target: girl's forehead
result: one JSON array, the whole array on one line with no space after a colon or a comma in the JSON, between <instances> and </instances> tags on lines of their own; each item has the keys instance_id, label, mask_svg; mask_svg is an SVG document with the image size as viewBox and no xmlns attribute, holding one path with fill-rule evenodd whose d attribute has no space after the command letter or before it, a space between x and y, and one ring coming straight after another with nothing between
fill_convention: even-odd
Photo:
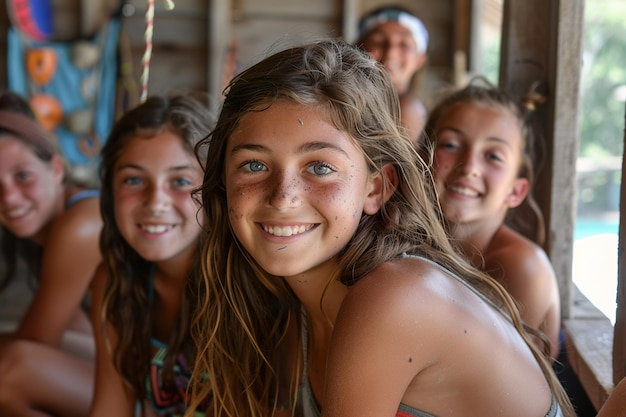
<instances>
[{"instance_id":1,"label":"girl's forehead","mask_svg":"<svg viewBox=\"0 0 626 417\"><path fill-rule=\"evenodd\" d=\"M0 133L0 146L7 148L9 147L15 151L28 155L36 156L37 152L35 148L24 139L13 134L9 132Z\"/></svg>"},{"instance_id":2,"label":"girl's forehead","mask_svg":"<svg viewBox=\"0 0 626 417\"><path fill-rule=\"evenodd\" d=\"M499 138L503 141L511 143L518 143L523 147L526 140L522 122L516 114L510 109L505 106L495 103L460 102L444 109L435 124L435 129L440 132L450 129L457 130L470 137L488 137Z\"/></svg>"},{"instance_id":3,"label":"girl's forehead","mask_svg":"<svg viewBox=\"0 0 626 417\"><path fill-rule=\"evenodd\" d=\"M522 122L517 114L510 108L500 103L481 101L461 101L447 106L443 108L438 118L436 125L440 125L444 121L450 121L450 119L474 119L478 116L482 118L498 119L503 121L505 120L513 125L518 132L521 132Z\"/></svg>"}]
</instances>

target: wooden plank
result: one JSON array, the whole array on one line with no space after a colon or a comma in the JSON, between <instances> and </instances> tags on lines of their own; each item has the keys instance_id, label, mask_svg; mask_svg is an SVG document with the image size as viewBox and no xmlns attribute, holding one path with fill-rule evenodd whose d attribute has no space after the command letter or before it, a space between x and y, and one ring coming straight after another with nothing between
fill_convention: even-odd
<instances>
[{"instance_id":1,"label":"wooden plank","mask_svg":"<svg viewBox=\"0 0 626 417\"><path fill-rule=\"evenodd\" d=\"M357 41L358 33L358 22L362 12L361 13L358 0L342 0L343 6L342 12L343 16L342 23L342 35L348 42L353 43Z\"/></svg>"},{"instance_id":2,"label":"wooden plank","mask_svg":"<svg viewBox=\"0 0 626 417\"><path fill-rule=\"evenodd\" d=\"M324 19L330 16L338 16L341 12L341 2L334 0L318 0L314 1L306 0L240 0L239 3L241 8L241 12L245 15L256 15L256 18L268 18L273 19L279 16L285 18L297 18L316 19L320 18Z\"/></svg>"},{"instance_id":3,"label":"wooden plank","mask_svg":"<svg viewBox=\"0 0 626 417\"><path fill-rule=\"evenodd\" d=\"M534 196L542 210L547 227L547 238L544 246L553 264L559 283L561 298L562 318L569 319L573 296L571 279L572 273L573 235L575 220L575 163L578 152L578 139L579 86L582 43L583 2L576 0L565 0L546 2L542 0L510 0L504 2L500 85L521 97L534 82L540 82L538 91L548 97L548 101L537 109L533 115L535 131L539 136L537 143L546 144L541 154L535 184ZM533 218L529 216L525 220L532 223Z\"/></svg>"},{"instance_id":4,"label":"wooden plank","mask_svg":"<svg viewBox=\"0 0 626 417\"><path fill-rule=\"evenodd\" d=\"M165 2L161 0L155 0L155 17L159 15L162 12L179 14L198 15L204 16L206 12L208 4L208 0L174 0L175 6L173 10L169 11L165 10ZM142 15L145 13L147 3L146 0L125 0L125 4L132 7L135 11L135 13Z\"/></svg>"},{"instance_id":5,"label":"wooden plank","mask_svg":"<svg viewBox=\"0 0 626 417\"><path fill-rule=\"evenodd\" d=\"M208 72L206 76L210 103L213 108L218 108L222 100L221 94L226 82L224 71L228 57L230 43L233 39L232 16L232 8L230 2L226 2L222 0L210 0L207 16L208 26L208 51L206 57L206 65ZM229 81L233 74L227 77Z\"/></svg>"},{"instance_id":6,"label":"wooden plank","mask_svg":"<svg viewBox=\"0 0 626 417\"><path fill-rule=\"evenodd\" d=\"M453 50L455 54L459 51L464 52L466 57L469 57L470 44L472 40L471 37L471 7L470 0L454 0L454 25Z\"/></svg>"},{"instance_id":7,"label":"wooden plank","mask_svg":"<svg viewBox=\"0 0 626 417\"><path fill-rule=\"evenodd\" d=\"M566 345L569 361L591 402L597 410L601 407L613 387L612 375L611 356L613 341L612 325L608 319L585 319L565 320L563 324L566 336Z\"/></svg>"},{"instance_id":8,"label":"wooden plank","mask_svg":"<svg viewBox=\"0 0 626 417\"><path fill-rule=\"evenodd\" d=\"M322 21L297 20L293 19L287 22L279 18L273 19L253 20L242 22L238 22L235 28L236 37L239 43L240 63L241 69L246 68L270 54L301 43L326 36L339 36L341 32L341 19L337 17Z\"/></svg>"},{"instance_id":9,"label":"wooden plank","mask_svg":"<svg viewBox=\"0 0 626 417\"><path fill-rule=\"evenodd\" d=\"M184 49L178 48L172 49L168 48L164 49L154 48L151 62L148 89L149 94L167 94L173 92L201 92L205 94L208 90L207 85L206 51L202 49ZM141 59L144 49L133 49L133 79L137 88L140 89Z\"/></svg>"},{"instance_id":10,"label":"wooden plank","mask_svg":"<svg viewBox=\"0 0 626 417\"><path fill-rule=\"evenodd\" d=\"M550 256L560 282L561 304L565 306L562 315L565 319L569 316L568 301L573 298L571 281L573 260L573 241L576 212L576 162L579 151L579 136L580 82L582 62L583 11L585 2L578 0L560 0L554 19L558 33L552 47L554 61L550 73L550 84L553 88L553 123L550 135L553 139L552 150L546 164L552 168L545 171L551 173L552 185L550 197L549 237L550 245Z\"/></svg>"},{"instance_id":11,"label":"wooden plank","mask_svg":"<svg viewBox=\"0 0 626 417\"><path fill-rule=\"evenodd\" d=\"M206 13L200 16L187 17L187 16L164 13L160 16L155 16L153 32L153 44L168 44L173 47L206 46L208 37L208 27ZM129 40L132 45L145 45L144 41L145 25L143 17L135 15L130 17L124 18L122 30Z\"/></svg>"},{"instance_id":12,"label":"wooden plank","mask_svg":"<svg viewBox=\"0 0 626 417\"><path fill-rule=\"evenodd\" d=\"M166 11L162 1L155 2L156 7L153 38L153 47L150 66L150 75L148 87L149 94L168 94L172 92L208 92L208 57L209 29L207 11L208 0L188 0L186 1L176 1L174 10ZM122 21L122 32L125 40L130 45L133 80L139 88L141 72L141 61L144 53L145 43L144 37L145 27L144 15L145 11L145 1L137 1L129 2L132 7ZM138 103L130 103L131 107Z\"/></svg>"},{"instance_id":13,"label":"wooden plank","mask_svg":"<svg viewBox=\"0 0 626 417\"><path fill-rule=\"evenodd\" d=\"M626 246L626 224L621 220L626 214L626 158L622 158L622 179L620 187L620 214L619 237L618 264L617 309L614 330L613 361L613 380L616 385L622 378L626 377L626 255L623 248ZM626 128L624 131L624 142L626 145ZM625 116L625 127L626 125L626 114Z\"/></svg>"}]
</instances>

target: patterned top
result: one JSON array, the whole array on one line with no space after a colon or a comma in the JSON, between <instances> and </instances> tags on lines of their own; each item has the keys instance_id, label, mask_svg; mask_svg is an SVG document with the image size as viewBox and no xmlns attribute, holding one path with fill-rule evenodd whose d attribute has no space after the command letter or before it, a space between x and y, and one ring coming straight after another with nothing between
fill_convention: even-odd
<instances>
[{"instance_id":1,"label":"patterned top","mask_svg":"<svg viewBox=\"0 0 626 417\"><path fill-rule=\"evenodd\" d=\"M189 398L187 390L191 375L191 370L184 353L179 353L174 364L173 381L173 388L164 386L163 368L168 346L164 343L151 337L150 344L153 348L156 348L156 352L151 361L149 373L146 378L146 394L145 405L150 406L159 417L182 417L186 411ZM211 397L207 397L201 403L194 414L195 417L205 417L208 409ZM154 297L154 265L151 271L149 294L151 302ZM141 416L141 403L137 401L135 415L137 417Z\"/></svg>"}]
</instances>

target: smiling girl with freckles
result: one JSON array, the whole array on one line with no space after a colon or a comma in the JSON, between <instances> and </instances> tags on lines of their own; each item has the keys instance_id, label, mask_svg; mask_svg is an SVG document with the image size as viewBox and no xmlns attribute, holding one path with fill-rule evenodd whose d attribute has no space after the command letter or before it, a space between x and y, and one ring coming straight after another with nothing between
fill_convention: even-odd
<instances>
[{"instance_id":1,"label":"smiling girl with freckles","mask_svg":"<svg viewBox=\"0 0 626 417\"><path fill-rule=\"evenodd\" d=\"M433 173L447 228L472 264L488 273L501 283L520 304L521 315L525 322L541 330L550 340L549 352L553 360L559 353L560 299L555 274L549 259L541 247L505 223L510 210L532 200L530 193L533 178L532 145L525 111L519 103L505 93L493 87L472 84L452 94L435 107L427 123L425 143L434 150Z\"/></svg>"},{"instance_id":2,"label":"smiling girl with freckles","mask_svg":"<svg viewBox=\"0 0 626 417\"><path fill-rule=\"evenodd\" d=\"M207 138L209 152L202 188L202 208L209 226L201 254L201 279L197 295L199 302L191 328L198 354L193 373L191 414L196 402L212 395L215 416L320 416L334 417L427 416L458 417L464 416L539 417L574 416L571 406L546 358L532 342L538 331L521 326L518 310L509 294L491 278L469 265L453 248L443 227L428 166L419 156L410 140L399 132L400 104L388 74L369 54L338 40L326 40L288 49L271 56L233 78L215 128Z\"/></svg>"}]
</instances>

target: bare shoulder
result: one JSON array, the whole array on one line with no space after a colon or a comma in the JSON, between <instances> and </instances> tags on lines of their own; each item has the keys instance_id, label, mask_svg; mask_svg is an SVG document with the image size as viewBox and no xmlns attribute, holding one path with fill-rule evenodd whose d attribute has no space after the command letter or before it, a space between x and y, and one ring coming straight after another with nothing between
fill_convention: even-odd
<instances>
[{"instance_id":1,"label":"bare shoulder","mask_svg":"<svg viewBox=\"0 0 626 417\"><path fill-rule=\"evenodd\" d=\"M560 302L558 285L555 272L547 255L540 246L507 228L502 228L496 235L497 241L492 242L492 246L498 248L488 254L485 258L485 268L487 272L500 282L515 300L519 303L521 316L527 323L542 330L551 341L553 358L558 354L560 319Z\"/></svg>"},{"instance_id":2,"label":"bare shoulder","mask_svg":"<svg viewBox=\"0 0 626 417\"><path fill-rule=\"evenodd\" d=\"M450 323L463 321L459 318L468 317L467 313L476 314L480 309L481 300L465 285L438 267L423 259L408 257L386 262L364 277L351 288L342 305L341 311L362 318L365 314L372 323L381 322L385 328L389 323L395 323L395 328L403 328L402 322L415 331L414 336L418 336L422 332L437 332L443 336Z\"/></svg>"},{"instance_id":3,"label":"bare shoulder","mask_svg":"<svg viewBox=\"0 0 626 417\"><path fill-rule=\"evenodd\" d=\"M539 415L548 409L550 400L544 377L527 345L507 318L463 279L423 259L409 257L386 262L352 286L342 304L336 321L329 353L327 394L341 392L341 396L335 395L337 406L332 415L346 415L345 410L357 410L359 415L390 415L400 402L435 415L520 415L513 410L525 410L525 415ZM528 398L538 399L529 406ZM359 381L358 388L353 388L354 381ZM347 395L352 401L344 400Z\"/></svg>"},{"instance_id":4,"label":"bare shoulder","mask_svg":"<svg viewBox=\"0 0 626 417\"><path fill-rule=\"evenodd\" d=\"M85 239L91 240L98 237L102 227L99 198L95 198L88 198L78 201L62 213L55 219L51 233L51 238L55 240L59 239L68 241L71 246L71 242L79 243Z\"/></svg>"},{"instance_id":5,"label":"bare shoulder","mask_svg":"<svg viewBox=\"0 0 626 417\"><path fill-rule=\"evenodd\" d=\"M100 197L91 197L82 199L73 204L65 211L62 214L59 218L59 222L60 222L67 226L87 224L95 224L99 226L102 224L100 210Z\"/></svg>"},{"instance_id":6,"label":"bare shoulder","mask_svg":"<svg viewBox=\"0 0 626 417\"><path fill-rule=\"evenodd\" d=\"M538 279L542 280L549 279L553 279L554 273L551 262L544 250L540 246L511 229L506 226L502 226L498 231L490 245L490 249L485 254L486 272L493 274L497 279L499 275L507 281L515 277L522 277L526 280Z\"/></svg>"},{"instance_id":7,"label":"bare shoulder","mask_svg":"<svg viewBox=\"0 0 626 417\"><path fill-rule=\"evenodd\" d=\"M466 319L457 307L468 303L462 299L466 296L445 273L435 266L421 259L413 258L401 258L384 263L352 285L342 303L336 319L333 334L333 358L340 363L347 363L346 352L350 352L351 361L358 357L365 358L377 357L394 358L388 362L389 367L398 378L403 374L407 384L419 371L432 365L432 361L441 356L441 347L450 345L449 341L459 324ZM410 358L410 364L406 363L405 358Z\"/></svg>"},{"instance_id":8,"label":"bare shoulder","mask_svg":"<svg viewBox=\"0 0 626 417\"><path fill-rule=\"evenodd\" d=\"M424 259L407 257L395 259L384 263L358 281L350 290L349 295L362 299L371 297L375 299L402 297L403 294L410 292L417 296L433 291L432 285L428 284L433 280L437 280L442 274L441 270Z\"/></svg>"}]
</instances>

